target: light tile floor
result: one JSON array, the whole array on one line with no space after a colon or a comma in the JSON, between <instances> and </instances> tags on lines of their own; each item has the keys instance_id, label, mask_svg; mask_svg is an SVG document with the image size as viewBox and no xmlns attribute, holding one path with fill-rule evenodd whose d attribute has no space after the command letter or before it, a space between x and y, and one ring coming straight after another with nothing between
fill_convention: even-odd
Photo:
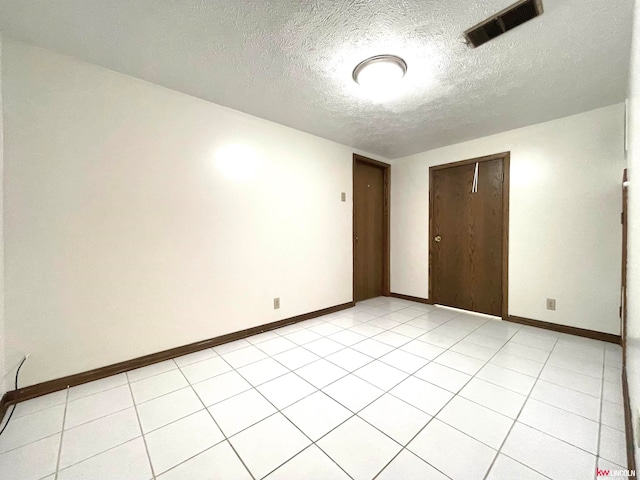
<instances>
[{"instance_id":1,"label":"light tile floor","mask_svg":"<svg viewBox=\"0 0 640 480\"><path fill-rule=\"evenodd\" d=\"M621 350L619 346L505 322L478 315L391 298L377 298L359 303L353 308L69 389L19 404L7 430L0 440L0 478L10 480L94 480L319 479L536 480L541 479L574 480L596 479L596 468L626 469L624 422L621 381Z\"/></svg>"}]
</instances>

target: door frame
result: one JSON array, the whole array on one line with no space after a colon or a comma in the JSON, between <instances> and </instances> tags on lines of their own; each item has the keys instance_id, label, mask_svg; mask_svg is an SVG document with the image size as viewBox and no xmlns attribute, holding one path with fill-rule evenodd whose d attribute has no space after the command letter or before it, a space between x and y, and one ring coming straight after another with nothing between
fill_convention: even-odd
<instances>
[{"instance_id":1,"label":"door frame","mask_svg":"<svg viewBox=\"0 0 640 480\"><path fill-rule=\"evenodd\" d=\"M383 162L359 155L354 153L352 167L352 194L353 198L352 207L352 256L353 260L352 273L352 300L355 301L355 278L356 262L355 219L355 169L358 162L383 169L383 270L383 279L382 292L383 296L390 296L390 187L391 165Z\"/></svg>"},{"instance_id":2,"label":"door frame","mask_svg":"<svg viewBox=\"0 0 640 480\"><path fill-rule=\"evenodd\" d=\"M508 319L508 272L509 250L509 217L510 153L509 151L485 156L433 166L429 168L429 275L429 287L428 292L430 303L434 304L433 291L433 251L431 245L434 234L433 215L433 172L437 171L471 164L480 163L501 159L503 162L503 199L502 206L503 220L502 245L503 249L502 254L502 319Z\"/></svg>"}]
</instances>

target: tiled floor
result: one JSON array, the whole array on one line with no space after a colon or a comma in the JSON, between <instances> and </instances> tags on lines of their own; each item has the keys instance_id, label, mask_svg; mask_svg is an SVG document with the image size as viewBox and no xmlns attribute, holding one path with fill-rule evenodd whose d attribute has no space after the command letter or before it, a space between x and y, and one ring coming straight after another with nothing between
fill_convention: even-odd
<instances>
[{"instance_id":1,"label":"tiled floor","mask_svg":"<svg viewBox=\"0 0 640 480\"><path fill-rule=\"evenodd\" d=\"M618 346L505 322L486 317L389 298L379 298L360 303L354 308L56 393L19 404L7 430L0 440L0 479L190 480L209 479L428 479L481 480L596 479L596 468L626 469L621 380L621 350Z\"/></svg>"}]
</instances>

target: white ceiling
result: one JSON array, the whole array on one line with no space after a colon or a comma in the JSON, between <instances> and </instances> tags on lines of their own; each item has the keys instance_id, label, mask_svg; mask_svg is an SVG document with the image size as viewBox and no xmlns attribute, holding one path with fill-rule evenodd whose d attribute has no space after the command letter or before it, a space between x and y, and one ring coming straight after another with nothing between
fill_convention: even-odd
<instances>
[{"instance_id":1,"label":"white ceiling","mask_svg":"<svg viewBox=\"0 0 640 480\"><path fill-rule=\"evenodd\" d=\"M543 0L545 14L474 50L464 45L461 32L511 4L515 0L298 0L0 0L0 29L11 37L61 52L139 78L389 158L398 157L619 102L625 99L630 46L632 1L626 0ZM383 52L401 56L408 62L408 74L396 99L378 105L365 98L351 79L352 68L362 59Z\"/></svg>"}]
</instances>

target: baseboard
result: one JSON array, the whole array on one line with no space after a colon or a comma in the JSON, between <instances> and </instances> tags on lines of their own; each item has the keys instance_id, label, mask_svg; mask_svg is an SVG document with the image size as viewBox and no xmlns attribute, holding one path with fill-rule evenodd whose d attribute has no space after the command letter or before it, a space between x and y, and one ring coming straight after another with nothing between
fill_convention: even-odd
<instances>
[{"instance_id":1,"label":"baseboard","mask_svg":"<svg viewBox=\"0 0 640 480\"><path fill-rule=\"evenodd\" d=\"M587 329L563 325L515 316L509 316L503 319L512 322L540 328L559 332L583 337L621 345L621 336L607 333L599 332Z\"/></svg>"},{"instance_id":2,"label":"baseboard","mask_svg":"<svg viewBox=\"0 0 640 480\"><path fill-rule=\"evenodd\" d=\"M623 404L624 404L625 429L626 437L627 463L627 469L635 471L636 469L634 446L633 421L631 410L628 385L627 378L626 367L623 363L622 376Z\"/></svg>"},{"instance_id":3,"label":"baseboard","mask_svg":"<svg viewBox=\"0 0 640 480\"><path fill-rule=\"evenodd\" d=\"M433 305L433 303L429 299L401 294L395 293L390 293L390 296L393 297L425 304Z\"/></svg>"},{"instance_id":4,"label":"baseboard","mask_svg":"<svg viewBox=\"0 0 640 480\"><path fill-rule=\"evenodd\" d=\"M2 421L10 405L8 398L8 393L7 391L0 399L0 424L2 424Z\"/></svg>"},{"instance_id":5,"label":"baseboard","mask_svg":"<svg viewBox=\"0 0 640 480\"><path fill-rule=\"evenodd\" d=\"M346 309L356 305L353 301L320 310L239 331L194 343L143 356L85 372L68 376L7 392L0 403L0 412L12 404L38 397L44 395L127 371L163 361L251 336L257 334Z\"/></svg>"}]
</instances>

